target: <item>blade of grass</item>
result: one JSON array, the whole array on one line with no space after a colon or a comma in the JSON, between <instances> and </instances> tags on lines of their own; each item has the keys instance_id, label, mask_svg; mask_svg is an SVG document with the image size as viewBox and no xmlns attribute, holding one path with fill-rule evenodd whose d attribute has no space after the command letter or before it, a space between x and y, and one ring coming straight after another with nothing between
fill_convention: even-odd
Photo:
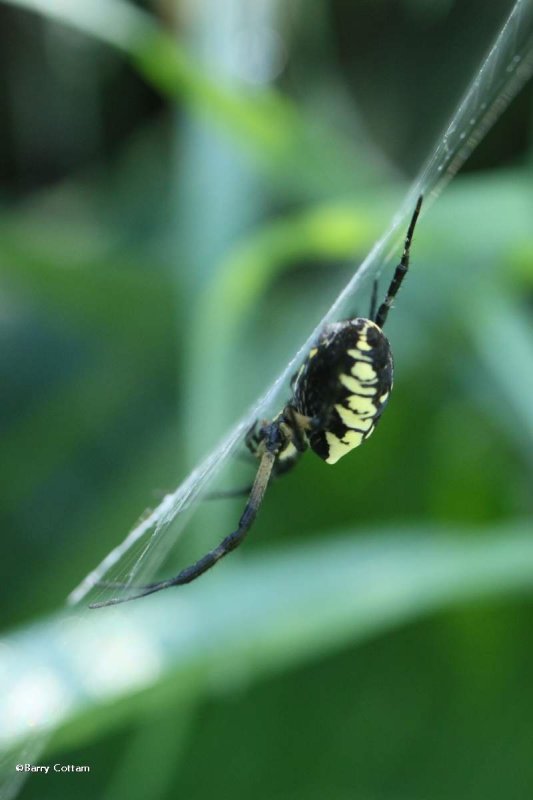
<instances>
[{"instance_id":1,"label":"blade of grass","mask_svg":"<svg viewBox=\"0 0 533 800\"><path fill-rule=\"evenodd\" d=\"M517 522L472 535L472 529L395 530L370 538L342 538L332 534L323 542L227 563L207 580L181 591L169 591L145 601L105 611L63 614L9 635L0 651L5 690L0 702L0 740L6 749L32 730L60 726L59 742L86 740L140 712L149 703L182 702L304 662L436 610L453 607L464 602L531 590L533 586L533 540L528 522Z\"/></svg>"}]
</instances>

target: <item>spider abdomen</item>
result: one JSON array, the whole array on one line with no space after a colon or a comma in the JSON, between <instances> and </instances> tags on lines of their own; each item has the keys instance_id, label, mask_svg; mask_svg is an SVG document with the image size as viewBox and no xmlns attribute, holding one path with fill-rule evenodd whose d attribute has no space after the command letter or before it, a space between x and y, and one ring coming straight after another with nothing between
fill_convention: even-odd
<instances>
[{"instance_id":1,"label":"spider abdomen","mask_svg":"<svg viewBox=\"0 0 533 800\"><path fill-rule=\"evenodd\" d=\"M382 331L375 323L367 319L357 318L328 325L297 374L293 384L293 405L299 413L313 420L313 424L307 435L310 446L314 452L329 464L333 464L369 437L373 431L386 405L393 383L393 362L389 343Z\"/></svg>"}]
</instances>

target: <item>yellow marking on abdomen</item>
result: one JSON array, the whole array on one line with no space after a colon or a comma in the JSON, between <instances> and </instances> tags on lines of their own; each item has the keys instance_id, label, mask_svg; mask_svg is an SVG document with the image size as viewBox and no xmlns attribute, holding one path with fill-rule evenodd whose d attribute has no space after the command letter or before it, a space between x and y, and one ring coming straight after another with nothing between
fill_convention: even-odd
<instances>
[{"instance_id":1,"label":"yellow marking on abdomen","mask_svg":"<svg viewBox=\"0 0 533 800\"><path fill-rule=\"evenodd\" d=\"M368 382L375 381L377 377L376 372L374 368L371 363L367 363L359 361L356 361L351 370L352 375L356 378L361 381Z\"/></svg>"},{"instance_id":2,"label":"yellow marking on abdomen","mask_svg":"<svg viewBox=\"0 0 533 800\"><path fill-rule=\"evenodd\" d=\"M325 433L329 449L329 454L326 463L330 464L334 464L341 458L353 449L360 445L363 440L363 433L351 430L345 434L344 439L340 439L334 434L330 432Z\"/></svg>"},{"instance_id":3,"label":"yellow marking on abdomen","mask_svg":"<svg viewBox=\"0 0 533 800\"><path fill-rule=\"evenodd\" d=\"M351 349L347 351L349 356L353 359L357 361L362 361L372 363L372 358L368 356L364 355L358 350Z\"/></svg>"},{"instance_id":4,"label":"yellow marking on abdomen","mask_svg":"<svg viewBox=\"0 0 533 800\"><path fill-rule=\"evenodd\" d=\"M371 398L367 397L362 397L355 395L350 395L346 400L349 407L350 411L364 418L371 416L375 416L377 412L377 409Z\"/></svg>"},{"instance_id":5,"label":"yellow marking on abdomen","mask_svg":"<svg viewBox=\"0 0 533 800\"><path fill-rule=\"evenodd\" d=\"M348 409L338 403L335 408L342 421L348 428L358 430L364 433L371 427L373 421L371 416L366 416L362 417L360 414Z\"/></svg>"},{"instance_id":6,"label":"yellow marking on abdomen","mask_svg":"<svg viewBox=\"0 0 533 800\"><path fill-rule=\"evenodd\" d=\"M356 378L347 375L341 374L339 380L343 386L348 389L351 393L369 396L374 396L378 390L373 386L363 386Z\"/></svg>"}]
</instances>

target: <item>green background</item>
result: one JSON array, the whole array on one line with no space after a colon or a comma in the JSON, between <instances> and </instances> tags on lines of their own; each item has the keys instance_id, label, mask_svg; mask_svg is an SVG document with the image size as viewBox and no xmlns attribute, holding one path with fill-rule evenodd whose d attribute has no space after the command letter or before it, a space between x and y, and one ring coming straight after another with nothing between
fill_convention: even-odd
<instances>
[{"instance_id":1,"label":"green background","mask_svg":"<svg viewBox=\"0 0 533 800\"><path fill-rule=\"evenodd\" d=\"M387 324L396 364L394 396L375 436L332 469L309 454L294 473L272 486L246 546L181 597L173 591L125 607L117 627L104 632L106 611L92 612L76 672L57 634L64 597L122 538L138 517L181 481L285 366L385 228L511 7L508 2L385 2L152 2L138 38L113 21L112 6L79 1L71 25L0 3L0 201L0 424L1 608L6 645L21 674L48 662L66 687L75 684L122 631L158 653L161 670L142 687L92 699L82 692L34 763L90 764L90 775L33 775L22 788L21 798L231 798L388 800L529 798L533 787L531 661L533 370L532 86L520 94L420 224L413 245L411 270ZM168 574L230 532L243 501L204 504L161 574ZM234 458L219 478L220 487L247 482L252 468ZM355 312L367 314L369 283L354 300ZM136 665L126 657L120 665L125 678Z\"/></svg>"}]
</instances>

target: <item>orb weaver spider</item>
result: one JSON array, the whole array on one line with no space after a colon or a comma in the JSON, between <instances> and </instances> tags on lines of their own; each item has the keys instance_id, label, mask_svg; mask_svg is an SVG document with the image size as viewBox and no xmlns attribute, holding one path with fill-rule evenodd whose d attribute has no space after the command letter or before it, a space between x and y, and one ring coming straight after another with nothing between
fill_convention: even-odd
<instances>
[{"instance_id":1,"label":"orb weaver spider","mask_svg":"<svg viewBox=\"0 0 533 800\"><path fill-rule=\"evenodd\" d=\"M222 540L219 545L171 578L138 587L136 593L124 598L115 598L91 604L91 608L117 604L149 595L167 588L190 583L210 569L221 559L241 544L251 527L261 506L271 477L284 474L293 468L308 447L327 463L332 464L365 441L373 432L388 401L393 384L393 361L390 345L382 330L393 302L408 271L411 243L422 203L420 195L410 221L400 262L396 268L384 300L377 309L377 283L374 282L369 318L358 317L327 325L291 381L292 397L273 420L256 421L246 435L245 444L254 456L260 460L253 484L245 490L220 494L231 497L249 491L249 497L236 529ZM127 588L125 583L103 583L108 588Z\"/></svg>"}]
</instances>

